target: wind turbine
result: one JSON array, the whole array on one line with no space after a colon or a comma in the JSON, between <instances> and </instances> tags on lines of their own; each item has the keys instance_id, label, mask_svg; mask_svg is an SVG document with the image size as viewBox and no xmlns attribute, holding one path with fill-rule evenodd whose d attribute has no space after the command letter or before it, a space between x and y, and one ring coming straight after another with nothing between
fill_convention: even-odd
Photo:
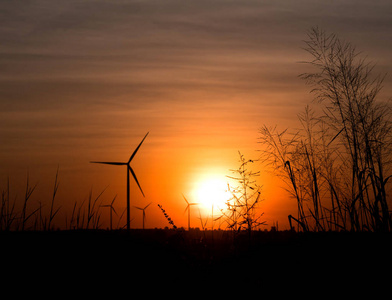
<instances>
[{"instance_id":1,"label":"wind turbine","mask_svg":"<svg viewBox=\"0 0 392 300\"><path fill-rule=\"evenodd\" d=\"M188 209L188 232L190 229L190 206L194 205L198 205L198 203L189 203L183 194L183 197L187 204L187 206L184 212L185 213Z\"/></svg>"},{"instance_id":2,"label":"wind turbine","mask_svg":"<svg viewBox=\"0 0 392 300\"><path fill-rule=\"evenodd\" d=\"M112 230L112 212L114 212L117 216L117 214L113 206L114 201L115 202L117 195L113 198L113 199L110 205L101 205L101 207L109 207L110 209L110 230Z\"/></svg>"},{"instance_id":3,"label":"wind turbine","mask_svg":"<svg viewBox=\"0 0 392 300\"><path fill-rule=\"evenodd\" d=\"M145 223L145 215L146 217L145 211L147 208L152 202L150 203L146 206L143 208L138 207L134 206L135 208L143 211L143 231L145 227L145 225L144 227Z\"/></svg>"},{"instance_id":4,"label":"wind turbine","mask_svg":"<svg viewBox=\"0 0 392 300\"><path fill-rule=\"evenodd\" d=\"M149 133L148 131L138 146L134 151L127 162L109 162L91 161L90 163L106 164L111 165L116 165L120 166L124 165L127 166L127 225L126 223L128 232L130 229L130 178L129 174L131 173L139 188L143 196L145 197L145 196L140 185L134 172L130 165L131 162L134 157L142 144Z\"/></svg>"}]
</instances>

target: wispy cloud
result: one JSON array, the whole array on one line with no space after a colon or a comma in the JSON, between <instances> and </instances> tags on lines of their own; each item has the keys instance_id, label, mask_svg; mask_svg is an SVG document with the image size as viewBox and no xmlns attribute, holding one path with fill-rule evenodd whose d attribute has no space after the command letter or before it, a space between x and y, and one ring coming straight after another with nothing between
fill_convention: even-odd
<instances>
[{"instance_id":1,"label":"wispy cloud","mask_svg":"<svg viewBox=\"0 0 392 300\"><path fill-rule=\"evenodd\" d=\"M11 121L18 119L18 128L42 130L38 124L22 118L20 112L27 111L46 121L48 126L74 129L77 123L80 132L94 134L97 117L108 132L116 132L120 126L131 127L143 132L148 124L162 134L169 136L174 127L200 126L207 135L209 128L204 125L218 119L223 129L234 130L233 120L245 121L255 127L271 118L295 117L296 111L293 107L302 108L301 96L307 98L307 90L297 78L302 66L296 62L305 58L301 46L307 29L316 25L341 34L355 43L371 56L374 49L378 62L390 65L389 52L392 45L390 17L392 6L388 1L355 1L333 2L303 0L299 1L172 1L32 1L21 4L15 0L0 3L0 36L2 43L0 50L0 109L9 116L2 120L2 139L11 143L8 138L16 128Z\"/></svg>"}]
</instances>

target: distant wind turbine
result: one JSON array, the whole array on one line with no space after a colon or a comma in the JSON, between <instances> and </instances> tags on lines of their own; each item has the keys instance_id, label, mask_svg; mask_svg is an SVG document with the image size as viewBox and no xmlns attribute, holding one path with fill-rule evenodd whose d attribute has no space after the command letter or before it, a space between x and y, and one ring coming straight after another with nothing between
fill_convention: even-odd
<instances>
[{"instance_id":1,"label":"distant wind turbine","mask_svg":"<svg viewBox=\"0 0 392 300\"><path fill-rule=\"evenodd\" d=\"M146 217L145 211L152 202L150 203L146 206L143 208L138 207L134 206L135 208L143 211L143 231L145 227L145 215Z\"/></svg>"},{"instance_id":2,"label":"distant wind turbine","mask_svg":"<svg viewBox=\"0 0 392 300\"><path fill-rule=\"evenodd\" d=\"M113 206L114 201L115 202L117 195L113 198L113 199L110 205L101 205L101 207L109 207L110 209L110 230L112 230L112 212L114 212L117 216L117 214Z\"/></svg>"},{"instance_id":3,"label":"distant wind turbine","mask_svg":"<svg viewBox=\"0 0 392 300\"><path fill-rule=\"evenodd\" d=\"M189 203L183 194L183 197L187 204L187 206L184 212L185 213L188 209L188 232L190 229L190 206L194 205L198 205L198 203Z\"/></svg>"},{"instance_id":4,"label":"distant wind turbine","mask_svg":"<svg viewBox=\"0 0 392 300\"><path fill-rule=\"evenodd\" d=\"M127 166L127 225L126 223L128 232L130 229L130 178L129 174L131 173L139 188L143 196L145 197L145 196L141 187L133 170L130 165L131 162L134 157L142 144L149 133L148 131L147 133L143 139L130 157L128 161L129 162L111 162L91 161L90 163L104 164L113 165L123 165Z\"/></svg>"}]
</instances>

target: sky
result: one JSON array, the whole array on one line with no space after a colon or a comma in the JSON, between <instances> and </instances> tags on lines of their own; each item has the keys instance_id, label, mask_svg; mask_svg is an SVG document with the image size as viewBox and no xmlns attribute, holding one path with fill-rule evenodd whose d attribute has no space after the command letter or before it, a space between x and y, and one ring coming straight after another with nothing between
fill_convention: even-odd
<instances>
[{"instance_id":1,"label":"sky","mask_svg":"<svg viewBox=\"0 0 392 300\"><path fill-rule=\"evenodd\" d=\"M143 207L152 202L146 213L146 228L163 227L168 225L157 205L161 203L178 227L187 225L183 195L193 202L199 202L197 190L201 184L209 180L227 180L230 170L238 168L239 150L249 159L256 159L260 156L259 128L265 124L283 129L298 126L297 116L313 98L304 82L297 76L309 70L308 66L299 62L311 59L303 49L308 30L315 26L334 33L353 44L377 65L375 71L385 73L391 70L392 28L392 3L388 1L258 1L254 0L166 1L1 1L0 6L0 187L4 192L9 177L12 196L19 200L23 198L27 175L32 185L38 184L30 203L32 210L38 203L50 200L57 167L60 184L56 202L64 215L77 202L86 200L91 190L94 196L106 189L99 201L106 205L117 195L115 206L119 214L125 209L126 170L121 167L88 164L91 160L110 161L126 161L148 131L148 136L131 164L147 197L142 196L136 184L131 180L131 205ZM257 182L263 186L262 210L269 227L278 220L281 229L288 228L286 216L295 212L295 202L286 195L279 180L264 170L260 163L255 162L251 168L262 173ZM131 209L132 227L141 227L141 212ZM381 96L388 99L391 94L391 77L387 75ZM195 207L191 225L200 226ZM107 227L108 211L102 210L103 227Z\"/></svg>"}]
</instances>

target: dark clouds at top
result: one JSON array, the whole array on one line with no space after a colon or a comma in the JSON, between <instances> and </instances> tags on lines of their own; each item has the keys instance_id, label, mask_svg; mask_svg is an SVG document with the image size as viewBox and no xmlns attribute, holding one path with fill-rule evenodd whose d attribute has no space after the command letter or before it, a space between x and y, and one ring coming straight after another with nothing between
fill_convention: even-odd
<instances>
[{"instance_id":1,"label":"dark clouds at top","mask_svg":"<svg viewBox=\"0 0 392 300\"><path fill-rule=\"evenodd\" d=\"M306 31L312 26L318 25L330 31L334 31L353 41L365 44L368 52L375 46L377 53L388 51L391 45L391 5L387 1L371 3L367 1L183 1L31 1L27 2L2 2L0 35L2 43L0 51L2 71L0 77L2 81L71 81L122 84L158 85L163 82L169 86L176 83L202 83L212 77L228 86L240 84L233 71L238 69L245 82L257 77L256 71L272 72L272 68L284 77L287 70L278 70L281 65L295 63L302 44Z\"/></svg>"}]
</instances>

